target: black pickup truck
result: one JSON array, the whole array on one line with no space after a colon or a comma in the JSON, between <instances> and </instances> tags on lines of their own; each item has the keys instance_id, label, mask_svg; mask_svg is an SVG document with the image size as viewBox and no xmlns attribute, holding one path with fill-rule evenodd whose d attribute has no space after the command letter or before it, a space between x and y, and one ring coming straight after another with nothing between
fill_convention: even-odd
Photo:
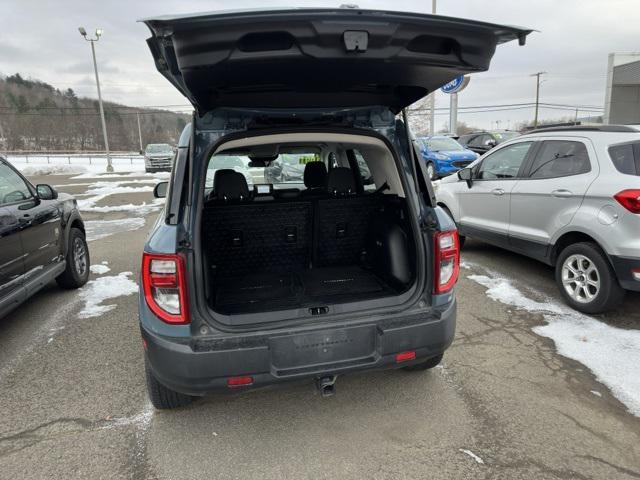
<instances>
[{"instance_id":1,"label":"black pickup truck","mask_svg":"<svg viewBox=\"0 0 640 480\"><path fill-rule=\"evenodd\" d=\"M89 274L89 250L86 242L84 226L74 198L66 194L58 194L51 186L44 184L34 186L4 159L0 157L0 317L5 315L54 279L62 288L78 288L87 282Z\"/></svg>"}]
</instances>

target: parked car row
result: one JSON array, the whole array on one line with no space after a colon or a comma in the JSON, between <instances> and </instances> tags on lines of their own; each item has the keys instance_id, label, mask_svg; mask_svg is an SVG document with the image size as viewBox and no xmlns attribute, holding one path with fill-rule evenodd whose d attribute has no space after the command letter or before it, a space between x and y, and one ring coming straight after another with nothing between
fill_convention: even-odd
<instances>
[{"instance_id":1,"label":"parked car row","mask_svg":"<svg viewBox=\"0 0 640 480\"><path fill-rule=\"evenodd\" d=\"M537 259L555 267L555 278L561 293L569 305L582 312L599 313L617 306L623 299L625 290L640 291L640 132L629 126L602 126L598 127L564 127L541 129L506 141L454 176L447 177L436 184L437 201L457 223L462 243L466 235Z\"/></svg>"}]
</instances>

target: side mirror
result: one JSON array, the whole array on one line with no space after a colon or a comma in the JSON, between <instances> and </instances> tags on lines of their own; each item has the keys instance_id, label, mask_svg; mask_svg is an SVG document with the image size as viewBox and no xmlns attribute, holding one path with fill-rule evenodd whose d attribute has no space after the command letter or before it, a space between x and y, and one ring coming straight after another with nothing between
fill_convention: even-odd
<instances>
[{"instance_id":1,"label":"side mirror","mask_svg":"<svg viewBox=\"0 0 640 480\"><path fill-rule=\"evenodd\" d=\"M36 190L38 198L42 200L53 200L58 198L58 193L54 188L47 184L36 184Z\"/></svg>"},{"instance_id":2,"label":"side mirror","mask_svg":"<svg viewBox=\"0 0 640 480\"><path fill-rule=\"evenodd\" d=\"M154 188L153 193L155 198L166 198L168 189L168 182L159 182Z\"/></svg>"},{"instance_id":3,"label":"side mirror","mask_svg":"<svg viewBox=\"0 0 640 480\"><path fill-rule=\"evenodd\" d=\"M459 179L465 181L466 181L468 188L471 188L473 183L473 179L472 170L471 168L466 168L459 170L457 174Z\"/></svg>"},{"instance_id":4,"label":"side mirror","mask_svg":"<svg viewBox=\"0 0 640 480\"><path fill-rule=\"evenodd\" d=\"M489 139L484 142L484 146L491 148L495 147L497 145L496 141L492 139Z\"/></svg>"}]
</instances>

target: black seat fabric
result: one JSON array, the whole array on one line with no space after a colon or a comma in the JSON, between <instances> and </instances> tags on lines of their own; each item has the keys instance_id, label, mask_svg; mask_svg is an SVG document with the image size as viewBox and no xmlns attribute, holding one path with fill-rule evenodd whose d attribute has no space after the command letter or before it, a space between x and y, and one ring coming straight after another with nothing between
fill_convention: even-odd
<instances>
[{"instance_id":1,"label":"black seat fabric","mask_svg":"<svg viewBox=\"0 0 640 480\"><path fill-rule=\"evenodd\" d=\"M304 172L304 182L306 190L302 191L300 195L306 196L314 194L326 192L327 178L327 170L325 164L322 162L317 161L306 164Z\"/></svg>"},{"instance_id":2,"label":"black seat fabric","mask_svg":"<svg viewBox=\"0 0 640 480\"><path fill-rule=\"evenodd\" d=\"M340 265L353 265L362 263L366 254L371 223L383 206L383 195L363 195L359 196L348 196L318 200L317 207L316 243L314 265L320 267Z\"/></svg>"},{"instance_id":3,"label":"black seat fabric","mask_svg":"<svg viewBox=\"0 0 640 480\"><path fill-rule=\"evenodd\" d=\"M327 190L331 195L338 196L354 195L356 192L356 185L352 170L345 167L337 167L339 168L334 168L329 171L327 181Z\"/></svg>"},{"instance_id":4,"label":"black seat fabric","mask_svg":"<svg viewBox=\"0 0 640 480\"><path fill-rule=\"evenodd\" d=\"M250 197L249 189L244 175L231 169L223 169L216 171L213 184L213 194L215 199L219 201L241 201L248 200Z\"/></svg>"},{"instance_id":5,"label":"black seat fabric","mask_svg":"<svg viewBox=\"0 0 640 480\"><path fill-rule=\"evenodd\" d=\"M312 207L311 202L262 202L258 203L218 204L205 208L203 215L203 242L214 278L219 278L267 272L274 273L297 271L308 267L311 260L311 237Z\"/></svg>"}]
</instances>

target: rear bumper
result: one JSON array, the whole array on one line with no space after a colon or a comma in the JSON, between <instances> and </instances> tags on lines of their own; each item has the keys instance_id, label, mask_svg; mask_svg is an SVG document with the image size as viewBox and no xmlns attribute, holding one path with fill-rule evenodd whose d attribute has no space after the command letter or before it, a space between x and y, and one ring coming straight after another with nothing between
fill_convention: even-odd
<instances>
[{"instance_id":1,"label":"rear bumper","mask_svg":"<svg viewBox=\"0 0 640 480\"><path fill-rule=\"evenodd\" d=\"M237 335L206 340L194 340L187 344L153 334L143 327L142 334L146 342L149 367L157 380L174 391L197 396L220 390L228 390L227 378L237 376L252 376L253 384L233 389L247 389L294 380L347 373L358 371L409 366L443 353L453 341L456 321L456 304L453 300L442 312L429 316L416 316L400 317L356 327L344 325L326 328L285 333L286 342L282 343L283 333L242 338ZM416 351L416 360L396 363L395 354L408 351ZM368 326L372 336L363 341L357 336L366 331ZM328 361L316 361L326 353ZM319 333L323 337L321 342L315 343ZM290 345L286 352L282 352L283 345ZM310 354L315 361L307 362ZM366 351L369 342L372 349Z\"/></svg>"},{"instance_id":2,"label":"rear bumper","mask_svg":"<svg viewBox=\"0 0 640 480\"><path fill-rule=\"evenodd\" d=\"M640 291L640 280L636 279L633 273L635 271L640 273L640 258L633 258L617 256L610 256L610 258L620 285L625 289L635 291Z\"/></svg>"}]
</instances>

